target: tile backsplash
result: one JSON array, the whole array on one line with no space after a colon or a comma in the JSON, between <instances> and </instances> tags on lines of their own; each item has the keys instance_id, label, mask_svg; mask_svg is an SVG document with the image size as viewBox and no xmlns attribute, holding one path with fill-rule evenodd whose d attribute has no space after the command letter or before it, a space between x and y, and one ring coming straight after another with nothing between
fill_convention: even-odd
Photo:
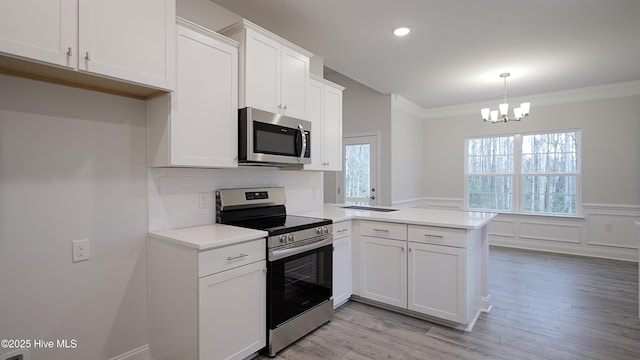
<instances>
[{"instance_id":1,"label":"tile backsplash","mask_svg":"<svg viewBox=\"0 0 640 360\"><path fill-rule=\"evenodd\" d=\"M310 171L293 171L268 168L243 167L235 169L194 169L172 168L149 169L148 181L149 221L149 230L154 231L215 223L215 190L223 188L283 186L286 192L287 202L287 212L292 213L320 209L323 205L323 173ZM208 201L201 205L201 193L205 196Z\"/></svg>"}]
</instances>

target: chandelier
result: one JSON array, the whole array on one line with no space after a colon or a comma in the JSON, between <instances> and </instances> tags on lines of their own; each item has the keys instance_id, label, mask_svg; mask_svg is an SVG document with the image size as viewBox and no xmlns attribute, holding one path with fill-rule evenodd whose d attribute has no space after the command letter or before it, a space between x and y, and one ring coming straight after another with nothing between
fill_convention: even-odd
<instances>
[{"instance_id":1,"label":"chandelier","mask_svg":"<svg viewBox=\"0 0 640 360\"><path fill-rule=\"evenodd\" d=\"M508 115L509 104L507 102L507 92L506 83L507 79L510 75L510 73L503 73L499 76L504 78L504 103L499 105L499 110L490 110L489 108L485 108L481 109L481 113L483 121L489 121L493 123L500 122L516 121L520 121L524 117L529 115L530 106L530 102L521 103L519 108L514 108L513 113L514 116L510 118Z\"/></svg>"}]
</instances>

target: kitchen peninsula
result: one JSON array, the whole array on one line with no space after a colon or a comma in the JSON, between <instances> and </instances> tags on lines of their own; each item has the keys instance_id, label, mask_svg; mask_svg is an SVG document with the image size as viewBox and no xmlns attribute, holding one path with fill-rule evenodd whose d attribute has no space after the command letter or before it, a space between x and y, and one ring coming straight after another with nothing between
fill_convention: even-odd
<instances>
[{"instance_id":1,"label":"kitchen peninsula","mask_svg":"<svg viewBox=\"0 0 640 360\"><path fill-rule=\"evenodd\" d=\"M349 209L342 205L325 205L322 209L298 214L299 215L327 218L334 220L334 302L337 307L349 299L367 303L470 331L481 313L491 311L488 283L488 224L496 214L490 213L432 209L410 208L391 211L378 211L385 208L361 209Z\"/></svg>"}]
</instances>

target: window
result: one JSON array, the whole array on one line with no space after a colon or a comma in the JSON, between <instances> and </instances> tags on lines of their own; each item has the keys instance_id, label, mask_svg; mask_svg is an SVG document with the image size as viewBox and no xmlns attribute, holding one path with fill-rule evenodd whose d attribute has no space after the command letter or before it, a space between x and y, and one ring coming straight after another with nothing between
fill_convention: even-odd
<instances>
[{"instance_id":1,"label":"window","mask_svg":"<svg viewBox=\"0 0 640 360\"><path fill-rule=\"evenodd\" d=\"M567 215L577 215L579 207L580 170L579 165L579 130L566 131L471 138L466 139L465 191L467 208L503 212Z\"/></svg>"}]
</instances>

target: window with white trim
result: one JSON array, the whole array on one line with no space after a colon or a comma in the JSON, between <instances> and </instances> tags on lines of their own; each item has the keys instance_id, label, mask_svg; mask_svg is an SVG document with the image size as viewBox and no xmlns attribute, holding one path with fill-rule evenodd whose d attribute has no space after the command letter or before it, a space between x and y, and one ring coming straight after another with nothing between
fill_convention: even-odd
<instances>
[{"instance_id":1,"label":"window with white trim","mask_svg":"<svg viewBox=\"0 0 640 360\"><path fill-rule=\"evenodd\" d=\"M487 210L499 212L544 214L572 216L578 215L580 207L580 130L565 130L561 131L466 138L465 144L465 200L467 208L473 210Z\"/></svg>"}]
</instances>

